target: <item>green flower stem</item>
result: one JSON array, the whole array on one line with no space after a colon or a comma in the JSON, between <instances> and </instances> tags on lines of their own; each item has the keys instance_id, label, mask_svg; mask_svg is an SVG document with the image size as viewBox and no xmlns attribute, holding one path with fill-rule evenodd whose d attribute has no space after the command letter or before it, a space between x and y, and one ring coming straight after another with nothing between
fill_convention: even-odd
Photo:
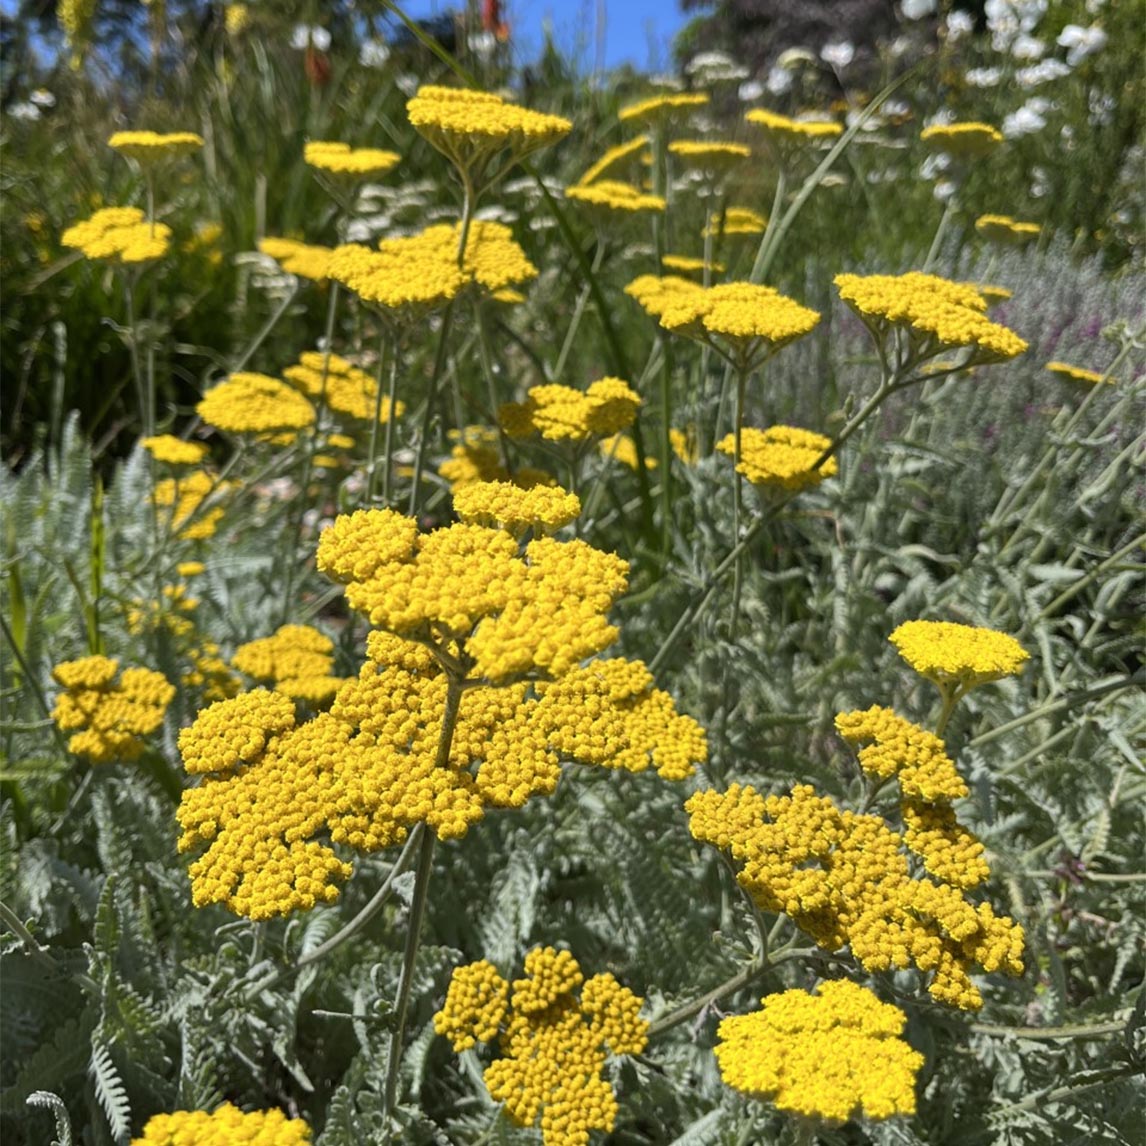
<instances>
[{"instance_id":1,"label":"green flower stem","mask_svg":"<svg viewBox=\"0 0 1146 1146\"><path fill-rule=\"evenodd\" d=\"M771 261L770 249L774 241L775 234L780 222L786 188L786 171L781 163L776 169L777 178L772 207L749 276L749 282L760 282Z\"/></svg>"},{"instance_id":2,"label":"green flower stem","mask_svg":"<svg viewBox=\"0 0 1146 1146\"><path fill-rule=\"evenodd\" d=\"M659 447L661 474L662 531L661 546L662 559L667 562L671 551L672 521L672 448L671 443L673 354L668 334L663 332L658 335L663 341L662 368L660 373L662 417Z\"/></svg>"},{"instance_id":3,"label":"green flower stem","mask_svg":"<svg viewBox=\"0 0 1146 1146\"><path fill-rule=\"evenodd\" d=\"M942 739L951 716L960 699L966 695L967 690L961 689L958 685L950 687L934 682L940 690L942 705L935 732L936 736Z\"/></svg>"},{"instance_id":4,"label":"green flower stem","mask_svg":"<svg viewBox=\"0 0 1146 1146\"><path fill-rule=\"evenodd\" d=\"M424 410L415 457L408 513L411 517L416 514L418 497L437 397L438 388L446 362L449 336L455 310L455 301L451 300L444 311L436 351L433 369L426 395Z\"/></svg>"},{"instance_id":5,"label":"green flower stem","mask_svg":"<svg viewBox=\"0 0 1146 1146\"><path fill-rule=\"evenodd\" d=\"M142 366L140 361L138 348L139 332L137 326L134 303L134 282L135 276L133 272L125 272L123 280L124 288L126 325L129 331L128 347L133 381L140 413L141 426L147 436L147 399Z\"/></svg>"},{"instance_id":6,"label":"green flower stem","mask_svg":"<svg viewBox=\"0 0 1146 1146\"><path fill-rule=\"evenodd\" d=\"M925 274L931 271L939 255L942 244L957 209L957 195L953 194L948 198L930 247L921 269Z\"/></svg>"},{"instance_id":7,"label":"green flower stem","mask_svg":"<svg viewBox=\"0 0 1146 1146\"><path fill-rule=\"evenodd\" d=\"M1121 1066L1092 1072L1090 1076L1081 1081L1048 1090L1042 1090L1015 1103L992 1109L988 1116L993 1120L1001 1120L1013 1114L1060 1102L1064 1099L1092 1091L1120 1079L1133 1077L1140 1073L1141 1067L1134 1061Z\"/></svg>"},{"instance_id":8,"label":"green flower stem","mask_svg":"<svg viewBox=\"0 0 1146 1146\"><path fill-rule=\"evenodd\" d=\"M0 919L23 943L28 954L33 960L56 975L68 974L65 968L38 942L15 912L0 900ZM86 990L94 993L99 991L99 987L91 977L81 971L69 974L71 978Z\"/></svg>"},{"instance_id":9,"label":"green flower stem","mask_svg":"<svg viewBox=\"0 0 1146 1146\"><path fill-rule=\"evenodd\" d=\"M491 424L496 427L498 437L499 453L503 467L508 475L512 477L512 461L507 437L498 417L500 403L497 391L497 381L494 366L494 356L488 328L488 319L487 308L483 299L478 298L475 303L475 316L478 334L478 352L479 362L487 390Z\"/></svg>"},{"instance_id":10,"label":"green flower stem","mask_svg":"<svg viewBox=\"0 0 1146 1146\"><path fill-rule=\"evenodd\" d=\"M389 508L393 467L393 441L396 412L397 390L397 377L402 345L400 337L394 336L390 348L388 394L388 411L385 432L384 448L385 458L382 482L382 503ZM375 475L377 426L380 418L382 350L380 345L379 356L379 373L376 379L376 402L371 437L368 493L372 499Z\"/></svg>"},{"instance_id":11,"label":"green flower stem","mask_svg":"<svg viewBox=\"0 0 1146 1146\"><path fill-rule=\"evenodd\" d=\"M737 371L735 405L733 480L733 538L738 550L741 530L742 502L741 476L739 469L741 462L742 437L748 369L742 364ZM737 553L734 564L734 577L729 634L730 641L736 642L742 590L744 549Z\"/></svg>"},{"instance_id":12,"label":"green flower stem","mask_svg":"<svg viewBox=\"0 0 1146 1146\"><path fill-rule=\"evenodd\" d=\"M970 1028L975 1033L1006 1037L1013 1037L1039 1040L1100 1038L1107 1035L1121 1033L1126 1030L1126 1020L1100 1023L1068 1025L1057 1027L1044 1027L1012 1026L989 1024L972 1024Z\"/></svg>"},{"instance_id":13,"label":"green flower stem","mask_svg":"<svg viewBox=\"0 0 1146 1146\"><path fill-rule=\"evenodd\" d=\"M575 304L574 311L552 375L553 380L560 380L591 293L591 286L587 281L581 291ZM596 247L590 269L593 276L598 273L603 263L607 246L605 238L598 229L596 240Z\"/></svg>"}]
</instances>

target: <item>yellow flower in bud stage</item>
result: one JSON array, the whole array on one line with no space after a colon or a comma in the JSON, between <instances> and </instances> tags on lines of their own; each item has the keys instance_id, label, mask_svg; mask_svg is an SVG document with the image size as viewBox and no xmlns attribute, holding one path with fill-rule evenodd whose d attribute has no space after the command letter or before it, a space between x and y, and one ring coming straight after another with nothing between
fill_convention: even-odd
<instances>
[{"instance_id":1,"label":"yellow flower in bud stage","mask_svg":"<svg viewBox=\"0 0 1146 1146\"><path fill-rule=\"evenodd\" d=\"M377 408L379 424L384 424L390 420L390 399L383 395L379 403L375 377L334 353L328 355L320 351L308 351L301 355L299 363L288 367L283 372L283 378L300 390L316 403L322 398L328 408L336 413L361 421L371 422ZM353 448L354 441L341 435L333 435L326 441L329 446L337 448ZM394 417L401 417L405 409L404 402L396 401Z\"/></svg>"},{"instance_id":2,"label":"yellow flower in bud stage","mask_svg":"<svg viewBox=\"0 0 1146 1146\"><path fill-rule=\"evenodd\" d=\"M352 148L346 143L331 141L308 141L304 147L304 162L308 165L331 175L356 179L363 179L381 176L394 168L400 162L401 156L394 151L372 148Z\"/></svg>"},{"instance_id":3,"label":"yellow flower in bud stage","mask_svg":"<svg viewBox=\"0 0 1146 1146\"><path fill-rule=\"evenodd\" d=\"M62 246L81 250L89 259L109 260L130 264L154 260L166 254L170 246L171 228L161 223L147 223L143 210L132 207L111 207L98 210L89 218L66 229L61 236Z\"/></svg>"},{"instance_id":4,"label":"yellow flower in bud stage","mask_svg":"<svg viewBox=\"0 0 1146 1146\"><path fill-rule=\"evenodd\" d=\"M306 244L292 239L269 237L261 239L258 243L259 251L277 261L287 273L310 280L321 281L329 277L329 265L334 252L331 248Z\"/></svg>"},{"instance_id":5,"label":"yellow flower in bud stage","mask_svg":"<svg viewBox=\"0 0 1146 1146\"><path fill-rule=\"evenodd\" d=\"M288 1117L277 1109L244 1113L229 1102L225 1102L211 1113L203 1111L177 1111L173 1113L153 1115L144 1127L142 1136L132 1140L131 1146L235 1146L241 1142L245 1146L306 1146L311 1140L311 1129L304 1119Z\"/></svg>"},{"instance_id":6,"label":"yellow flower in bud stage","mask_svg":"<svg viewBox=\"0 0 1146 1146\"><path fill-rule=\"evenodd\" d=\"M650 153L650 138L646 135L639 135L633 139L609 149L589 168L585 171L577 182L578 186L586 186L595 182L606 174L630 160L637 160Z\"/></svg>"},{"instance_id":7,"label":"yellow flower in bud stage","mask_svg":"<svg viewBox=\"0 0 1146 1146\"><path fill-rule=\"evenodd\" d=\"M925 1059L901 1037L907 1016L895 1006L881 1002L872 991L846 980L822 982L815 995L802 990L790 990L763 998L761 1011L724 1018L717 1031L719 1042L714 1050L723 1081L732 1088L804 1118L840 1125L854 1118L883 1119L916 1111L915 1078Z\"/></svg>"},{"instance_id":8,"label":"yellow flower in bud stage","mask_svg":"<svg viewBox=\"0 0 1146 1146\"><path fill-rule=\"evenodd\" d=\"M594 382L583 392L557 383L545 384L530 388L525 403L504 403L498 413L500 423L508 437L520 439L538 433L547 440L581 442L593 436L610 436L632 425L641 402L639 395L620 379L606 377Z\"/></svg>"},{"instance_id":9,"label":"yellow flower in bud stage","mask_svg":"<svg viewBox=\"0 0 1146 1146\"><path fill-rule=\"evenodd\" d=\"M1022 245L1038 237L1042 229L1038 223L1019 221L1008 215L987 214L979 217L975 224L976 230L987 239L1010 245Z\"/></svg>"},{"instance_id":10,"label":"yellow flower in bud stage","mask_svg":"<svg viewBox=\"0 0 1146 1146\"><path fill-rule=\"evenodd\" d=\"M195 407L204 422L227 432L267 434L303 429L315 422L315 409L307 399L282 381L258 373L240 372L231 375L224 381L211 389Z\"/></svg>"},{"instance_id":11,"label":"yellow flower in bud stage","mask_svg":"<svg viewBox=\"0 0 1146 1146\"><path fill-rule=\"evenodd\" d=\"M232 664L242 672L256 680L271 684L275 690L293 698L320 703L331 699L345 681L332 675L334 645L329 638L311 626L289 624L280 627L272 636L251 641L239 646L232 657Z\"/></svg>"},{"instance_id":12,"label":"yellow flower in bud stage","mask_svg":"<svg viewBox=\"0 0 1146 1146\"><path fill-rule=\"evenodd\" d=\"M1046 364L1045 369L1063 378L1094 384L1114 384L1114 379L1105 373L1067 364L1056 360Z\"/></svg>"},{"instance_id":13,"label":"yellow flower in bud stage","mask_svg":"<svg viewBox=\"0 0 1146 1146\"><path fill-rule=\"evenodd\" d=\"M660 123L680 113L706 105L711 101L707 93L668 93L650 97L624 107L618 111L618 120L623 123L645 123L650 125Z\"/></svg>"},{"instance_id":14,"label":"yellow flower in bud stage","mask_svg":"<svg viewBox=\"0 0 1146 1146\"><path fill-rule=\"evenodd\" d=\"M686 802L693 837L729 853L739 868L738 881L761 910L786 914L820 946L832 952L848 945L854 958L870 973L913 966L930 975L927 991L939 1002L974 1011L982 1005L982 996L969 975L976 963L988 973L1022 974L1023 929L1007 916L996 916L989 903L971 904L963 892L982 878L983 859L970 834L957 831L937 807L910 802L904 813L911 844L879 816L842 810L808 785L794 786L786 796L765 796L734 783L726 792L700 791ZM941 874L940 881L913 877L909 856L917 847L926 864Z\"/></svg>"},{"instance_id":15,"label":"yellow flower in bud stage","mask_svg":"<svg viewBox=\"0 0 1146 1146\"><path fill-rule=\"evenodd\" d=\"M197 465L207 456L208 449L205 444L185 440L169 434L165 434L142 439L139 444L150 453L159 462L171 465Z\"/></svg>"},{"instance_id":16,"label":"yellow flower in bud stage","mask_svg":"<svg viewBox=\"0 0 1146 1146\"><path fill-rule=\"evenodd\" d=\"M731 236L763 234L767 226L767 218L751 208L737 207L728 207L721 216L714 217L709 224L708 230L702 237L725 235Z\"/></svg>"},{"instance_id":17,"label":"yellow flower in bud stage","mask_svg":"<svg viewBox=\"0 0 1146 1146\"><path fill-rule=\"evenodd\" d=\"M204 144L203 138L197 134L189 132L159 133L151 131L121 131L113 134L108 140L108 145L126 157L144 164L179 158L201 149Z\"/></svg>"},{"instance_id":18,"label":"yellow flower in bud stage","mask_svg":"<svg viewBox=\"0 0 1146 1146\"><path fill-rule=\"evenodd\" d=\"M863 319L875 338L882 342L888 338L893 328L906 329L913 333L912 360L917 363L954 348L967 347L973 352L964 365L992 363L1017 356L1027 350L1027 343L1008 328L985 318L987 302L976 288L919 272L910 272L899 276L839 274L834 280L842 299Z\"/></svg>"},{"instance_id":19,"label":"yellow flower in bud stage","mask_svg":"<svg viewBox=\"0 0 1146 1146\"><path fill-rule=\"evenodd\" d=\"M638 1016L643 1000L618 983L610 973L599 974L586 981L572 954L547 947L534 949L525 957L525 977L514 981L512 998L507 1002L508 983L485 961L455 968L443 1008L434 1017L435 1031L448 1037L457 1052L500 1036L501 1056L485 1070L484 1079L492 1100L501 1102L518 1126L540 1126L543 1146L587 1146L591 1130L612 1131L618 1110L615 1095L602 1076L608 1055L640 1054L647 1045L648 1023Z\"/></svg>"},{"instance_id":20,"label":"yellow flower in bud stage","mask_svg":"<svg viewBox=\"0 0 1146 1146\"><path fill-rule=\"evenodd\" d=\"M889 639L909 666L944 690L953 689L962 694L979 685L1020 673L1029 656L1016 639L1008 634L984 628L947 622L917 620L906 622L895 629Z\"/></svg>"},{"instance_id":21,"label":"yellow flower in bud stage","mask_svg":"<svg viewBox=\"0 0 1146 1146\"><path fill-rule=\"evenodd\" d=\"M663 197L646 193L637 188L618 181L601 179L589 185L575 184L565 188L565 198L576 200L592 209L598 209L607 214L618 213L663 212L667 204Z\"/></svg>"},{"instance_id":22,"label":"yellow flower in bud stage","mask_svg":"<svg viewBox=\"0 0 1146 1146\"><path fill-rule=\"evenodd\" d=\"M835 457L830 457L817 467L816 463L831 444L830 439L813 432L789 426L773 426L764 430L749 428L742 429L741 458L737 471L755 485L795 491L816 485L837 473L838 469ZM732 457L735 452L735 434L729 434L716 445L716 449Z\"/></svg>"},{"instance_id":23,"label":"yellow flower in bud stage","mask_svg":"<svg viewBox=\"0 0 1146 1146\"><path fill-rule=\"evenodd\" d=\"M54 680L63 688L50 714L61 731L73 733L68 742L69 750L98 764L137 760L145 748L144 738L160 728L175 690L162 674L145 668L127 668L120 671L118 660L104 656L91 656L57 665L52 672Z\"/></svg>"},{"instance_id":24,"label":"yellow flower in bud stage","mask_svg":"<svg viewBox=\"0 0 1146 1146\"><path fill-rule=\"evenodd\" d=\"M1003 143L1004 138L998 129L988 124L977 122L962 122L947 124L937 124L924 129L920 136L921 140L935 150L944 152L957 159L967 160L985 157Z\"/></svg>"}]
</instances>

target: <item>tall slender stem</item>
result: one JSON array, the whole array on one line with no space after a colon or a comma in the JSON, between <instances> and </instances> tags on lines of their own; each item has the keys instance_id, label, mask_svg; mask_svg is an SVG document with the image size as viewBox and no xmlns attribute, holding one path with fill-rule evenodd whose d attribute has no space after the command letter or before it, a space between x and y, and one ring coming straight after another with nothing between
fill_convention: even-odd
<instances>
[{"instance_id":1,"label":"tall slender stem","mask_svg":"<svg viewBox=\"0 0 1146 1146\"><path fill-rule=\"evenodd\" d=\"M748 370L742 364L737 371L734 437L733 498L733 538L737 553L734 564L734 579L729 634L730 641L736 641L742 589L744 551L739 547L742 509L741 477L740 473L744 409Z\"/></svg>"},{"instance_id":2,"label":"tall slender stem","mask_svg":"<svg viewBox=\"0 0 1146 1146\"><path fill-rule=\"evenodd\" d=\"M387 353L387 329L383 327L379 339L377 368L375 378L375 397L368 452L366 493L365 504L372 508L377 486L378 451L378 440L383 398L382 378L385 369ZM390 463L392 439L393 403L392 397L386 424L385 439L386 466L383 475L383 501L388 502L390 475ZM390 391L395 390L396 380L397 345L390 345Z\"/></svg>"}]
</instances>

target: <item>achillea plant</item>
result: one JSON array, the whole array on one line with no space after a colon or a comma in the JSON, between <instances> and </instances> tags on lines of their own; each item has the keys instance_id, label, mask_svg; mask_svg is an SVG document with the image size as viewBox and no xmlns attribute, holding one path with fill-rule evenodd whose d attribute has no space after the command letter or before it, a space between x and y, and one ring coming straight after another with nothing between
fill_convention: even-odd
<instances>
[{"instance_id":1,"label":"achillea plant","mask_svg":"<svg viewBox=\"0 0 1146 1146\"><path fill-rule=\"evenodd\" d=\"M289 1118L278 1109L243 1112L229 1102L225 1102L211 1113L200 1110L153 1115L144 1127L142 1136L132 1139L132 1146L234 1146L237 1142L249 1146L305 1146L312 1140L309 1124L301 1118Z\"/></svg>"}]
</instances>

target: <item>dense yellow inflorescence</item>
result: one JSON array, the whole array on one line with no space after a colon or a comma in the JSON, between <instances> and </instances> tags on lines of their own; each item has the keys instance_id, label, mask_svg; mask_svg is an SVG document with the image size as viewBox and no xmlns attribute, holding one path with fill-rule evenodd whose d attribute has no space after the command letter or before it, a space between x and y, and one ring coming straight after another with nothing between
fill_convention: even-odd
<instances>
[{"instance_id":1,"label":"dense yellow inflorescence","mask_svg":"<svg viewBox=\"0 0 1146 1146\"><path fill-rule=\"evenodd\" d=\"M717 1031L719 1042L714 1050L724 1083L750 1096L762 1099L792 1114L829 1123L842 1123L854 1118L883 1119L916 1111L915 1078L925 1059L901 1037L907 1016L895 1006L881 1002L872 991L844 979L821 983L816 994L794 989L763 998L761 1011L724 1018Z\"/></svg>"},{"instance_id":2,"label":"dense yellow inflorescence","mask_svg":"<svg viewBox=\"0 0 1146 1146\"><path fill-rule=\"evenodd\" d=\"M751 149L745 145L725 141L677 140L668 143L668 150L683 166L700 170L713 174L724 174L751 157Z\"/></svg>"},{"instance_id":3,"label":"dense yellow inflorescence","mask_svg":"<svg viewBox=\"0 0 1146 1146\"><path fill-rule=\"evenodd\" d=\"M212 1113L201 1111L180 1111L152 1116L144 1127L142 1136L132 1140L132 1146L238 1146L306 1146L310 1141L310 1126L302 1119L288 1119L284 1113L276 1109L245 1113L226 1101Z\"/></svg>"},{"instance_id":4,"label":"dense yellow inflorescence","mask_svg":"<svg viewBox=\"0 0 1146 1146\"><path fill-rule=\"evenodd\" d=\"M316 416L312 402L281 380L257 373L239 372L232 375L206 393L195 409L204 422L227 432L267 434L284 431L295 431L313 425Z\"/></svg>"},{"instance_id":5,"label":"dense yellow inflorescence","mask_svg":"<svg viewBox=\"0 0 1146 1146\"><path fill-rule=\"evenodd\" d=\"M200 508L208 497L223 495L233 488L233 483L219 480L215 475L203 470L197 470L181 477L161 480L154 485L153 504L171 510L169 522L170 527L182 540L203 540L213 536L225 511L224 506L214 505L204 511Z\"/></svg>"},{"instance_id":6,"label":"dense yellow inflorescence","mask_svg":"<svg viewBox=\"0 0 1146 1146\"><path fill-rule=\"evenodd\" d=\"M531 467L518 467L511 475L505 466L498 448L499 432L491 427L479 426L468 426L463 429L450 431L450 437L456 442L451 448L450 456L439 465L437 473L449 483L453 493L479 482L510 481L523 488L531 488L536 485L555 485L555 481L549 474Z\"/></svg>"},{"instance_id":7,"label":"dense yellow inflorescence","mask_svg":"<svg viewBox=\"0 0 1146 1146\"><path fill-rule=\"evenodd\" d=\"M275 690L293 698L318 703L331 699L345 681L332 675L334 645L329 638L311 626L288 624L280 627L272 636L254 640L239 646L232 657L233 666L256 680L271 684Z\"/></svg>"},{"instance_id":8,"label":"dense yellow inflorescence","mask_svg":"<svg viewBox=\"0 0 1146 1146\"><path fill-rule=\"evenodd\" d=\"M972 362L1001 361L1023 353L1028 344L1009 328L985 318L986 301L974 287L918 272L910 272L899 276L839 274L834 280L842 299L866 321L878 337L884 337L891 326L907 327L922 338L917 350L919 357L933 356L948 348L973 347Z\"/></svg>"},{"instance_id":9,"label":"dense yellow inflorescence","mask_svg":"<svg viewBox=\"0 0 1146 1146\"><path fill-rule=\"evenodd\" d=\"M607 459L616 461L635 471L639 466L639 458L635 443L629 435L620 433L601 440L599 447L600 455ZM657 458L646 457L644 466L648 469L655 469L658 464Z\"/></svg>"},{"instance_id":10,"label":"dense yellow inflorescence","mask_svg":"<svg viewBox=\"0 0 1146 1146\"><path fill-rule=\"evenodd\" d=\"M635 160L650 153L650 138L646 135L639 135L628 141L609 149L592 165L586 170L577 182L581 187L595 182L608 172L630 160Z\"/></svg>"},{"instance_id":11,"label":"dense yellow inflorescence","mask_svg":"<svg viewBox=\"0 0 1146 1146\"><path fill-rule=\"evenodd\" d=\"M644 212L663 212L667 204L663 197L645 192L629 184L609 179L600 179L591 184L574 184L565 189L565 196L595 209L601 209L607 212L637 213Z\"/></svg>"},{"instance_id":12,"label":"dense yellow inflorescence","mask_svg":"<svg viewBox=\"0 0 1146 1146\"><path fill-rule=\"evenodd\" d=\"M456 491L453 498L455 511L462 522L483 526L494 526L518 538L529 530L541 534L553 533L568 525L580 515L581 507L579 497L556 486L537 485L526 490L511 482L493 481L472 484Z\"/></svg>"},{"instance_id":13,"label":"dense yellow inflorescence","mask_svg":"<svg viewBox=\"0 0 1146 1146\"><path fill-rule=\"evenodd\" d=\"M915 620L899 625L888 637L905 661L917 672L931 680L941 688L954 687L961 691L1020 672L1029 656L1017 640L1008 634L985 628L948 622Z\"/></svg>"},{"instance_id":14,"label":"dense yellow inflorescence","mask_svg":"<svg viewBox=\"0 0 1146 1146\"><path fill-rule=\"evenodd\" d=\"M141 439L140 444L146 450L159 462L172 465L195 465L201 462L208 453L208 447L201 443L187 441L170 434L165 434Z\"/></svg>"},{"instance_id":15,"label":"dense yellow inflorescence","mask_svg":"<svg viewBox=\"0 0 1146 1146\"><path fill-rule=\"evenodd\" d=\"M109 207L97 211L89 218L66 229L61 236L61 245L80 250L87 258L112 260L130 264L161 258L168 250L172 233L170 227L161 223L147 223L143 210L133 207Z\"/></svg>"},{"instance_id":16,"label":"dense yellow inflorescence","mask_svg":"<svg viewBox=\"0 0 1146 1146\"><path fill-rule=\"evenodd\" d=\"M138 667L120 670L117 659L97 655L61 663L52 670L53 679L63 688L52 710L52 718L61 731L73 733L68 742L68 750L98 764L137 760L145 748L144 738L160 728L175 690L161 673Z\"/></svg>"},{"instance_id":17,"label":"dense yellow inflorescence","mask_svg":"<svg viewBox=\"0 0 1146 1146\"><path fill-rule=\"evenodd\" d=\"M512 983L512 996L507 1003L509 984L485 960L454 970L443 1009L434 1016L435 1031L448 1037L457 1052L499 1037L501 1056L485 1070L484 1079L492 1099L504 1103L513 1120L521 1126L540 1126L544 1146L586 1146L592 1130L612 1131L617 1113L616 1097L601 1075L608 1055L640 1054L647 1045L648 1023L638 1015L643 1001L606 972L586 980L571 953L549 947L532 949L524 960L524 977Z\"/></svg>"},{"instance_id":18,"label":"dense yellow inflorescence","mask_svg":"<svg viewBox=\"0 0 1146 1146\"><path fill-rule=\"evenodd\" d=\"M189 132L159 133L152 131L121 131L113 134L108 140L108 145L125 156L141 163L180 157L201 149L204 144L203 138L197 134Z\"/></svg>"},{"instance_id":19,"label":"dense yellow inflorescence","mask_svg":"<svg viewBox=\"0 0 1146 1146\"><path fill-rule=\"evenodd\" d=\"M556 383L545 384L530 388L525 402L503 404L497 412L502 428L509 437L517 439L528 437L536 433L549 440L579 442L593 436L610 436L633 425L641 400L638 394L620 379L607 377L592 383L584 392Z\"/></svg>"},{"instance_id":20,"label":"dense yellow inflorescence","mask_svg":"<svg viewBox=\"0 0 1146 1146\"><path fill-rule=\"evenodd\" d=\"M977 218L975 225L977 231L988 239L1015 245L1021 245L1039 236L1042 228L1036 223L1017 220L1010 216L995 214L986 214Z\"/></svg>"},{"instance_id":21,"label":"dense yellow inflorescence","mask_svg":"<svg viewBox=\"0 0 1146 1146\"><path fill-rule=\"evenodd\" d=\"M730 853L741 869L737 879L761 910L786 913L823 948L834 951L849 945L852 955L869 973L913 966L930 975L929 992L938 1001L971 1011L982 1006L982 996L970 977L970 968L977 963L988 973L1022 974L1023 930L1007 916L996 916L989 903L971 904L959 884L912 877L906 840L877 816L841 810L828 798L818 796L810 785L794 786L788 795L764 797L751 788L734 784L724 793L708 790L696 794L686 803L693 837ZM940 866L955 857L934 851Z\"/></svg>"},{"instance_id":22,"label":"dense yellow inflorescence","mask_svg":"<svg viewBox=\"0 0 1146 1146\"><path fill-rule=\"evenodd\" d=\"M399 162L401 157L396 152L374 148L352 148L346 143L331 141L308 141L304 147L304 162L309 166L340 177L366 178L380 176L392 170Z\"/></svg>"},{"instance_id":23,"label":"dense yellow inflorescence","mask_svg":"<svg viewBox=\"0 0 1146 1146\"><path fill-rule=\"evenodd\" d=\"M830 457L817 467L816 463L831 444L830 439L814 432L787 426L773 426L766 429L744 428L741 435L741 459L736 470L755 485L795 491L819 484L824 479L835 475L838 469L835 457ZM735 456L735 436L734 432L718 442L716 448L729 456Z\"/></svg>"},{"instance_id":24,"label":"dense yellow inflorescence","mask_svg":"<svg viewBox=\"0 0 1146 1146\"><path fill-rule=\"evenodd\" d=\"M707 269L716 273L722 273L725 269L724 265L715 261L708 263L702 258L672 254L665 254L661 260L662 266L669 270L687 274L701 274Z\"/></svg>"},{"instance_id":25,"label":"dense yellow inflorescence","mask_svg":"<svg viewBox=\"0 0 1146 1146\"><path fill-rule=\"evenodd\" d=\"M746 113L746 121L762 129L766 138L770 144L781 147L838 137L843 130L840 124L825 120L798 120L764 109L756 108Z\"/></svg>"},{"instance_id":26,"label":"dense yellow inflorescence","mask_svg":"<svg viewBox=\"0 0 1146 1146\"><path fill-rule=\"evenodd\" d=\"M659 319L665 311L692 297L704 288L692 280L673 275L659 276L650 274L640 276L632 281L624 288L624 292L636 300L641 307L650 315Z\"/></svg>"},{"instance_id":27,"label":"dense yellow inflorescence","mask_svg":"<svg viewBox=\"0 0 1146 1146\"><path fill-rule=\"evenodd\" d=\"M728 207L721 216L714 217L710 222L706 231L702 233L702 237L713 235L750 235L763 234L767 226L767 219L757 211L743 207Z\"/></svg>"},{"instance_id":28,"label":"dense yellow inflorescence","mask_svg":"<svg viewBox=\"0 0 1146 1146\"><path fill-rule=\"evenodd\" d=\"M525 282L537 276L537 268L531 263L506 226L495 222L475 221L470 225L462 264L457 263L461 225L443 224L432 226L413 236L381 240L376 250L355 243L338 247L330 264L330 275L370 304L413 317L445 305L468 286L475 285L492 294Z\"/></svg>"},{"instance_id":29,"label":"dense yellow inflorescence","mask_svg":"<svg viewBox=\"0 0 1146 1146\"><path fill-rule=\"evenodd\" d=\"M299 362L283 370L283 377L316 403L321 399L334 412L356 420L369 422L374 418L376 409L379 423L384 425L390 418L390 399L386 396L379 396L375 379L368 373L336 354L326 354L320 351L309 351L302 354ZM404 412L404 403L396 400L394 414L399 418ZM334 446L341 444L332 438L327 444ZM344 441L340 448L347 448Z\"/></svg>"},{"instance_id":30,"label":"dense yellow inflorescence","mask_svg":"<svg viewBox=\"0 0 1146 1146\"><path fill-rule=\"evenodd\" d=\"M971 121L932 125L921 132L920 139L934 148L960 159L975 159L991 153L1005 141L999 129L984 123Z\"/></svg>"},{"instance_id":31,"label":"dense yellow inflorescence","mask_svg":"<svg viewBox=\"0 0 1146 1146\"><path fill-rule=\"evenodd\" d=\"M332 249L327 247L307 244L293 239L274 237L259 239L258 246L259 251L277 261L287 273L310 280L321 281L329 277L330 262L334 253Z\"/></svg>"},{"instance_id":32,"label":"dense yellow inflorescence","mask_svg":"<svg viewBox=\"0 0 1146 1146\"><path fill-rule=\"evenodd\" d=\"M1094 384L1104 383L1113 384L1114 379L1106 373L1072 365L1056 360L1046 364L1045 369L1059 376L1075 381L1079 381Z\"/></svg>"},{"instance_id":33,"label":"dense yellow inflorescence","mask_svg":"<svg viewBox=\"0 0 1146 1146\"><path fill-rule=\"evenodd\" d=\"M636 122L655 124L669 118L678 113L705 106L710 102L708 93L666 93L647 98L621 108L618 112L618 120L623 123Z\"/></svg>"}]
</instances>

